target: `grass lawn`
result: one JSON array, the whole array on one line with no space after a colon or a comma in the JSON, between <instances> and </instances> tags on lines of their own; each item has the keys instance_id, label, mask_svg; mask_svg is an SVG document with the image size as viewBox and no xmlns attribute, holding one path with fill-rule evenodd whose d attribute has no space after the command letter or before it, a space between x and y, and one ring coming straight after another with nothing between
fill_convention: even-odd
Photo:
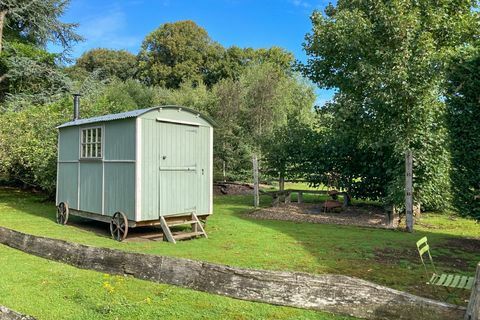
<instances>
[{"instance_id":1,"label":"grass lawn","mask_svg":"<svg viewBox=\"0 0 480 320\"><path fill-rule=\"evenodd\" d=\"M130 277L112 276L92 271L77 269L73 267L43 259L0 245L0 264L2 268L0 275L0 304L21 312L33 315L39 319L151 319L292 319L346 320L351 318L336 316L324 313L243 301L136 279Z\"/></svg>"},{"instance_id":2,"label":"grass lawn","mask_svg":"<svg viewBox=\"0 0 480 320\"><path fill-rule=\"evenodd\" d=\"M86 228L75 226L60 226L55 223L55 209L53 203L43 202L41 196L10 189L0 189L0 225L24 232L91 245L145 253L183 257L249 268L302 271L313 273L336 273L354 276L423 296L445 299L448 294L440 288L435 291L425 284L425 277L416 252L415 241L424 235L428 235L434 259L441 271L474 274L476 264L480 259L480 225L470 220L431 213L425 214L416 226L416 233L345 226L328 225L248 219L245 215L251 208L252 198L248 196L221 196L214 199L214 214L208 221L206 230L210 238L180 242L176 245L162 242L142 242L134 241L119 243L111 240L105 231L109 228L106 224L89 232L92 222L82 223ZM23 254L0 246L1 266L11 271L0 273L0 302L17 310L49 318L48 309L56 309L41 298L36 306L33 297L45 290L50 290L52 297L58 296L66 301L64 307L73 313L92 312L91 318L102 316L101 310L108 309L108 295L102 286L103 276L99 273L79 270ZM195 310L197 303L208 306L192 316L211 318L230 312L226 318L305 318L336 319L324 314L243 302L127 278L123 289L117 290L116 300L125 302L122 306L113 304L112 318L123 318L123 312L132 309L133 316L148 312L152 315L168 307L157 302L151 304L141 303L144 299L167 299L173 304L181 305L170 310L172 317L190 317L189 313ZM468 298L469 292L455 292L455 297L448 301L461 304ZM98 299L102 299L102 307L96 309L88 304L95 304ZM51 288L43 288L43 277L52 283ZM150 292L170 292L158 298ZM262 204L267 205L268 198L262 198ZM77 225L80 219L73 219ZM8 290L2 289L8 285Z\"/></svg>"}]
</instances>

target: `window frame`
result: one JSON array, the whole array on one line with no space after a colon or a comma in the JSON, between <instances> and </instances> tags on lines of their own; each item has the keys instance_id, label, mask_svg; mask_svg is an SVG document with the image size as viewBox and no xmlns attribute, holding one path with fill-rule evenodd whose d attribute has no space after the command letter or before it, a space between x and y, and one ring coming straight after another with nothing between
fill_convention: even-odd
<instances>
[{"instance_id":1,"label":"window frame","mask_svg":"<svg viewBox=\"0 0 480 320\"><path fill-rule=\"evenodd\" d=\"M79 127L79 160L95 161L99 161L103 160L104 156L104 132L105 134L104 126L100 125L101 126ZM88 148L85 156L83 153L83 145L89 145L100 146L100 156L88 156ZM86 143L84 140L84 132L85 130L88 137L90 131L96 129L100 129L100 141L96 140L95 142L88 142L88 138ZM95 148L96 152L99 149Z\"/></svg>"}]
</instances>

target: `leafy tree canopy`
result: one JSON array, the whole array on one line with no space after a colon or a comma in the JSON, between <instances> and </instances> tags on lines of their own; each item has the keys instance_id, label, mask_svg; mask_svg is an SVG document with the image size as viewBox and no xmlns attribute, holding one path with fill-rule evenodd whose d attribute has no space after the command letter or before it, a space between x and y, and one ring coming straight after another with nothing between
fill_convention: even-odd
<instances>
[{"instance_id":1,"label":"leafy tree canopy","mask_svg":"<svg viewBox=\"0 0 480 320\"><path fill-rule=\"evenodd\" d=\"M200 27L192 21L181 21L173 23L167 23L161 26L146 37L138 56L139 64L139 78L148 85L157 85L168 88L179 88L182 83L203 83L209 88L222 79L228 78L238 79L243 71L248 65L266 63L272 63L282 70L291 71L294 59L292 54L278 47L274 47L267 49L259 49L232 47L227 49L211 39L205 29Z\"/></svg>"},{"instance_id":2,"label":"leafy tree canopy","mask_svg":"<svg viewBox=\"0 0 480 320\"><path fill-rule=\"evenodd\" d=\"M170 88L178 88L181 83L191 81L202 81L207 78L211 65L215 63L221 55L222 47L218 44L212 41L205 29L200 27L192 21L187 20L173 23L168 23L164 24L147 36L143 42L139 56L139 74L141 79L146 83L150 85L158 85Z\"/></svg>"},{"instance_id":3,"label":"leafy tree canopy","mask_svg":"<svg viewBox=\"0 0 480 320\"><path fill-rule=\"evenodd\" d=\"M63 48L68 48L74 43L82 39L75 31L77 24L61 22L60 18L69 4L69 0L2 0L0 4L0 52L2 47L2 30L4 30L8 40L14 38L20 38L28 42L43 46L50 42L60 44Z\"/></svg>"},{"instance_id":4,"label":"leafy tree canopy","mask_svg":"<svg viewBox=\"0 0 480 320\"><path fill-rule=\"evenodd\" d=\"M355 163L361 163L360 155L367 154L370 165L354 172L345 172L342 179L358 181L386 181L382 188L380 183L377 193L387 202L399 205L403 202L403 154L406 149L413 150L415 158L415 196L425 207L434 208L446 207L449 199L449 159L444 118L445 106L440 98L446 61L455 48L473 40L478 28L478 15L474 9L478 3L469 0L459 1L403 1L339 0L336 6L328 6L324 15L316 11L312 16L313 31L307 35L304 47L310 57L302 70L311 80L323 87L338 89L333 108L332 127L334 133L351 144L352 138L356 152L349 152L348 158ZM367 167L373 168L365 173Z\"/></svg>"},{"instance_id":5,"label":"leafy tree canopy","mask_svg":"<svg viewBox=\"0 0 480 320\"><path fill-rule=\"evenodd\" d=\"M451 141L452 161L452 186L455 206L462 215L470 215L480 221L480 128L479 124L480 104L480 51L477 45L475 48L468 48L461 50L452 60L448 68L447 97L448 122Z\"/></svg>"},{"instance_id":6,"label":"leafy tree canopy","mask_svg":"<svg viewBox=\"0 0 480 320\"><path fill-rule=\"evenodd\" d=\"M0 101L7 99L14 100L17 107L28 101L39 103L47 102L53 96L64 91L69 85L65 75L56 68L55 61L67 57L63 54L56 55L45 52L45 45L49 42L59 44L67 51L73 43L81 40L80 36L75 33L76 24L61 22L60 17L64 12L69 2L64 0L1 0L0 5Z\"/></svg>"},{"instance_id":7,"label":"leafy tree canopy","mask_svg":"<svg viewBox=\"0 0 480 320\"><path fill-rule=\"evenodd\" d=\"M100 49L93 49L86 52L79 58L77 60L75 65L76 69L82 69L88 72L100 71L99 72L100 77L104 79L111 78L116 78L123 80L134 78L137 71L137 61L135 55L125 50L115 50L98 48Z\"/></svg>"}]
</instances>

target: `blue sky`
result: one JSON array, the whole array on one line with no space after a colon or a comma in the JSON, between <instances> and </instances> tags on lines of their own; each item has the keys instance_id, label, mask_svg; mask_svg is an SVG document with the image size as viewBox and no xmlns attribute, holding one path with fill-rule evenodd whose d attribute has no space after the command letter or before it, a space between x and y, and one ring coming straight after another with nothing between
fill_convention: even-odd
<instances>
[{"instance_id":1,"label":"blue sky","mask_svg":"<svg viewBox=\"0 0 480 320\"><path fill-rule=\"evenodd\" d=\"M79 56L86 50L99 47L117 49L125 49L133 53L137 53L145 36L163 23L190 19L206 29L212 39L227 47L232 45L259 48L263 47L280 46L294 53L297 59L305 62L306 56L302 49L305 34L311 30L310 15L315 8L321 10L328 4L328 0L206 0L201 1L185 0L125 0L121 1L91 0L71 0L70 6L62 19L67 22L76 22L80 24L78 31L87 40L76 45L72 52L73 59ZM332 91L318 89L317 94L317 104L322 104L332 96Z\"/></svg>"}]
</instances>

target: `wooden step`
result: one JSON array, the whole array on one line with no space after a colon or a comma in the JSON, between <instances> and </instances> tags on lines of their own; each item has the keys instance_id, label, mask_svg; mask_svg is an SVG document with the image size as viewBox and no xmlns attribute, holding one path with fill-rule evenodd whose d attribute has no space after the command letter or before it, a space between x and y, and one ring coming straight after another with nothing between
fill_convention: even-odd
<instances>
[{"instance_id":1,"label":"wooden step","mask_svg":"<svg viewBox=\"0 0 480 320\"><path fill-rule=\"evenodd\" d=\"M160 224L166 239L172 243L176 243L176 240L180 240L193 238L199 236L203 236L206 238L208 237L200 221L194 212L189 215L177 216L173 217L169 217L170 222L163 216L160 217ZM188 225L188 224L192 226L192 232L177 232L173 235L170 227L181 225Z\"/></svg>"},{"instance_id":2,"label":"wooden step","mask_svg":"<svg viewBox=\"0 0 480 320\"><path fill-rule=\"evenodd\" d=\"M173 234L173 238L176 240L180 240L194 238L192 237L200 236L204 235L204 233L200 231L196 232L191 232L185 233Z\"/></svg>"},{"instance_id":3,"label":"wooden step","mask_svg":"<svg viewBox=\"0 0 480 320\"><path fill-rule=\"evenodd\" d=\"M182 225L193 224L193 223L197 223L197 221L195 220L187 220L189 221L175 222L171 222L167 221L167 225L170 227Z\"/></svg>"}]
</instances>

